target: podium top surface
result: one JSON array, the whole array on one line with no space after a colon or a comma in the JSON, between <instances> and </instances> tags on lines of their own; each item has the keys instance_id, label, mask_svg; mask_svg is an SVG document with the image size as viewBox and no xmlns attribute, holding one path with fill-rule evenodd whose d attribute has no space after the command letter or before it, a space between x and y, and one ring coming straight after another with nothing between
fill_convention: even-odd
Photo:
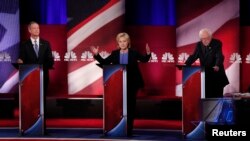
<instances>
[{"instance_id":1,"label":"podium top surface","mask_svg":"<svg viewBox=\"0 0 250 141\"><path fill-rule=\"evenodd\" d=\"M14 67L18 70L19 70L20 66L43 66L39 64L29 64L15 63L11 63L13 66Z\"/></svg>"},{"instance_id":2,"label":"podium top surface","mask_svg":"<svg viewBox=\"0 0 250 141\"><path fill-rule=\"evenodd\" d=\"M196 68L201 68L201 66L199 65L189 65L181 64L177 64L176 66L179 70L183 70L181 69L185 67Z\"/></svg>"}]
</instances>

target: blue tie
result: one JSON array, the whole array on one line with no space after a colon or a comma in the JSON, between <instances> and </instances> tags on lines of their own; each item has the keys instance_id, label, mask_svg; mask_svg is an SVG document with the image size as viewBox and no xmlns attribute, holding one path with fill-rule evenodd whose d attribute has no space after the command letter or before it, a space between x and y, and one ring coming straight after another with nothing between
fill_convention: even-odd
<instances>
[{"instance_id":1,"label":"blue tie","mask_svg":"<svg viewBox=\"0 0 250 141\"><path fill-rule=\"evenodd\" d=\"M34 43L34 47L37 58L39 55L38 56L39 48L37 44L37 41L35 39Z\"/></svg>"}]
</instances>

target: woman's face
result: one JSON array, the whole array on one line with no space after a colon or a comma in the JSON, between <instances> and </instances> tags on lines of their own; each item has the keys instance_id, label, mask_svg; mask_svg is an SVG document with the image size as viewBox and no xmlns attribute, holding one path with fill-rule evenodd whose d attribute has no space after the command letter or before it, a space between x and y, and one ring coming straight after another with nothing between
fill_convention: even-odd
<instances>
[{"instance_id":1,"label":"woman's face","mask_svg":"<svg viewBox=\"0 0 250 141\"><path fill-rule=\"evenodd\" d=\"M128 47L129 43L127 38L125 37L120 37L118 40L118 44L120 48L120 49L124 50L128 49Z\"/></svg>"}]
</instances>

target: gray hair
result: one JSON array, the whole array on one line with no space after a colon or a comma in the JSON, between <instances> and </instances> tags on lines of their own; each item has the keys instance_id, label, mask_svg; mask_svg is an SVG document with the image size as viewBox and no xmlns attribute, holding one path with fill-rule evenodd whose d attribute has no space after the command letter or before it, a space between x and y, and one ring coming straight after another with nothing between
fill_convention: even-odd
<instances>
[{"instance_id":1,"label":"gray hair","mask_svg":"<svg viewBox=\"0 0 250 141\"><path fill-rule=\"evenodd\" d=\"M40 25L35 21L32 21L28 24L28 28L29 30L32 24L35 24Z\"/></svg>"},{"instance_id":2,"label":"gray hair","mask_svg":"<svg viewBox=\"0 0 250 141\"><path fill-rule=\"evenodd\" d=\"M212 33L210 29L206 28L204 28L199 31L199 36L201 39L201 35L204 33L206 33L211 37L212 37Z\"/></svg>"}]
</instances>

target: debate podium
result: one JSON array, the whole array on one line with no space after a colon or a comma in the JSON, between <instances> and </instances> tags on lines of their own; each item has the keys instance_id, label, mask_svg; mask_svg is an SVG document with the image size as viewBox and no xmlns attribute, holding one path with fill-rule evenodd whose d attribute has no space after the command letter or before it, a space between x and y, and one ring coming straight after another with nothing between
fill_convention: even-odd
<instances>
[{"instance_id":1,"label":"debate podium","mask_svg":"<svg viewBox=\"0 0 250 141\"><path fill-rule=\"evenodd\" d=\"M103 128L104 132L104 136L119 137L123 136L127 136L127 83L127 76L126 65L104 65L103 68L103 76L104 88L103 105L104 109L103 110L103 120L104 124Z\"/></svg>"},{"instance_id":2,"label":"debate podium","mask_svg":"<svg viewBox=\"0 0 250 141\"><path fill-rule=\"evenodd\" d=\"M44 135L45 128L44 125L44 99L43 78L43 70L41 65L31 64L20 64L17 66L19 70L19 110L20 114L19 119L19 129L20 135L25 136L35 136Z\"/></svg>"},{"instance_id":3,"label":"debate podium","mask_svg":"<svg viewBox=\"0 0 250 141\"><path fill-rule=\"evenodd\" d=\"M203 68L199 66L193 66L177 65L177 66L181 71L182 69L182 88L183 86L182 93L183 91L182 100L182 118L183 124L182 131L183 135L187 138L204 138L205 132L204 128L205 124L202 120L202 114L201 116L202 109L201 104L201 100L205 98L205 73L204 68Z\"/></svg>"}]
</instances>

